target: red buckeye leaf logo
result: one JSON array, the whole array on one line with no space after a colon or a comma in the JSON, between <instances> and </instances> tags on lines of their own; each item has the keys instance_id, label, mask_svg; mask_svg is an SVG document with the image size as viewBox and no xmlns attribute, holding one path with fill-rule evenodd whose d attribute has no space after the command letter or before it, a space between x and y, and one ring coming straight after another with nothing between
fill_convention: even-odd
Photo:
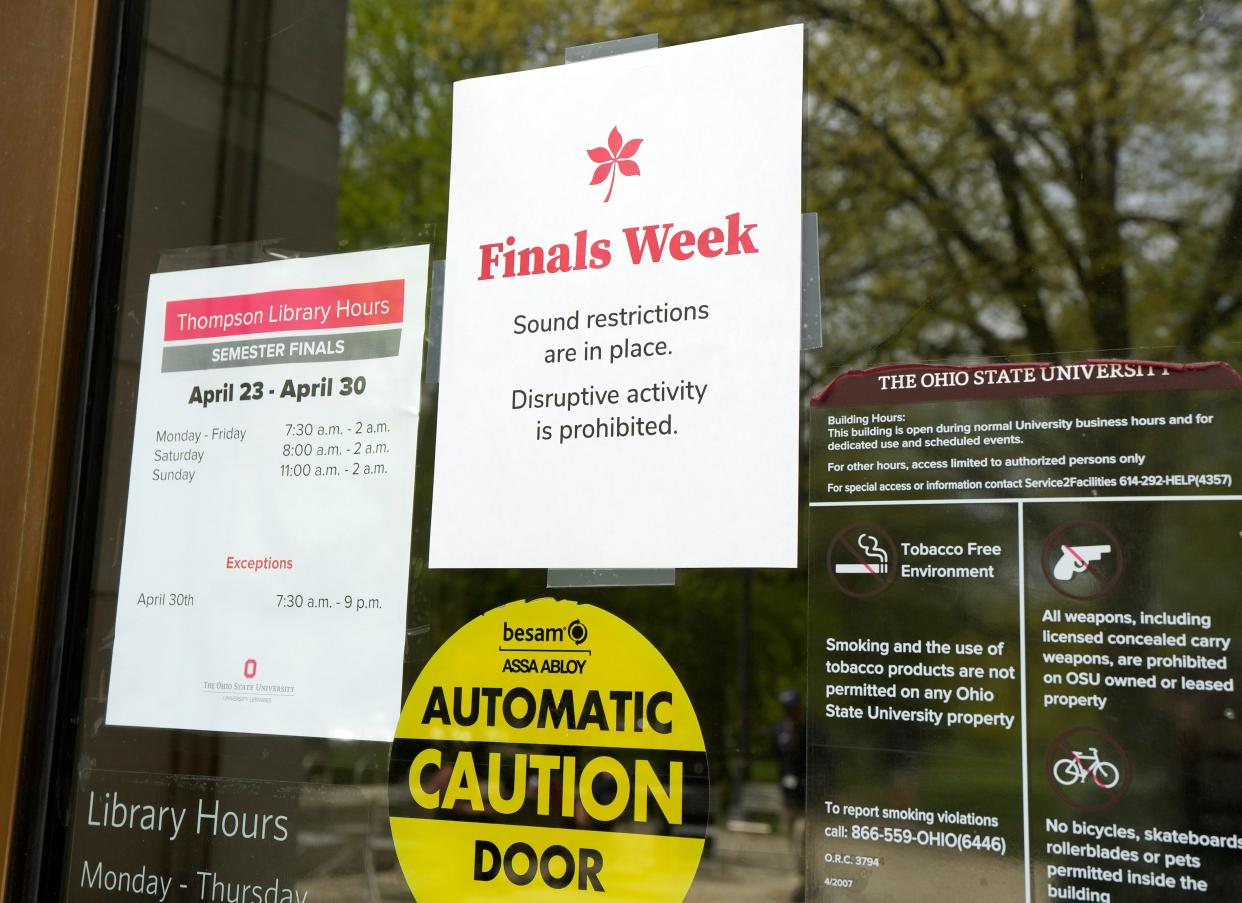
<instances>
[{"instance_id":1,"label":"red buckeye leaf logo","mask_svg":"<svg viewBox=\"0 0 1242 903\"><path fill-rule=\"evenodd\" d=\"M632 139L625 142L616 126L609 133L607 147L588 148L587 153L591 161L599 164L594 171L590 185L601 184L605 179L609 179L609 187L604 200L605 204L610 200L618 170L624 176L637 176L641 174L639 165L631 159L639 149L643 139Z\"/></svg>"}]
</instances>

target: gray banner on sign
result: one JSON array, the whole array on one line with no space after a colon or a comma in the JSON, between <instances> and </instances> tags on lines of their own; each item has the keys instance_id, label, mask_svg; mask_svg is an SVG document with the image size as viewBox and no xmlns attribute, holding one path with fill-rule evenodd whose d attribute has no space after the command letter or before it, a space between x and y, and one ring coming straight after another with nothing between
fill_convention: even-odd
<instances>
[{"instance_id":1,"label":"gray banner on sign","mask_svg":"<svg viewBox=\"0 0 1242 903\"><path fill-rule=\"evenodd\" d=\"M399 352L401 328L376 331L344 333L316 336L300 336L268 338L168 347L163 351L162 372L178 372L284 363L361 360L397 356Z\"/></svg>"}]
</instances>

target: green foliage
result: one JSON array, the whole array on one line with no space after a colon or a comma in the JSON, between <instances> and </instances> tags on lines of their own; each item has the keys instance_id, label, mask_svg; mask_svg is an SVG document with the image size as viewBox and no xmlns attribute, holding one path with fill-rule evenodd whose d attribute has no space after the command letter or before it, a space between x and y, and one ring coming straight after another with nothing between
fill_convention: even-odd
<instances>
[{"instance_id":1,"label":"green foliage","mask_svg":"<svg viewBox=\"0 0 1242 903\"><path fill-rule=\"evenodd\" d=\"M1235 3L1174 0L800 0L720 3L713 0L633 0L593 5L556 0L401 3L390 0L359 0L351 5L340 225L345 247L399 242L429 224L443 237L447 208L452 82L463 78L558 63L565 46L654 31L668 45L803 20L808 26L805 166L806 209L820 212L830 345L816 378L841 365L885 360L1002 357L1096 350L1118 355L1177 356L1231 355L1242 299L1241 41L1242 14Z\"/></svg>"},{"instance_id":2,"label":"green foliage","mask_svg":"<svg viewBox=\"0 0 1242 903\"><path fill-rule=\"evenodd\" d=\"M990 3L944 0L932 3L863 2L807 4L824 16L812 31L808 68L808 206L825 216L830 322L842 327L833 350L838 359L870 361L1102 351L1111 354L1201 354L1207 335L1192 335L1195 315L1222 302L1222 284L1209 286L1205 263L1223 238L1224 196L1239 180L1236 106L1241 85L1226 9L1166 0L1136 2ZM1228 279L1236 295L1237 265Z\"/></svg>"},{"instance_id":3,"label":"green foliage","mask_svg":"<svg viewBox=\"0 0 1242 903\"><path fill-rule=\"evenodd\" d=\"M350 7L342 144L340 236L343 247L374 247L406 241L431 226L436 231L436 247L442 255L447 214L451 133L452 85L462 79L558 63L563 47L593 39L596 26L579 4L555 0L537 0L521 4L489 0L466 2L439 0L416 4L386 0L355 0Z\"/></svg>"},{"instance_id":4,"label":"green foliage","mask_svg":"<svg viewBox=\"0 0 1242 903\"><path fill-rule=\"evenodd\" d=\"M356 0L351 4L341 179L340 234L343 248L406 242L430 224L442 256L450 166L452 86L459 79L560 63L564 47L654 31L666 46L799 21L807 23L804 209L819 212L827 349L807 356L804 389L816 388L843 366L902 360L1009 358L1032 355L1238 358L1242 279L1242 12L1234 2L1164 0L610 0L597 4L552 0L525 2ZM780 687L800 684L805 673L806 573L802 571L681 573L676 591L630 589L579 594L629 619L663 649L697 703L718 780L728 757L764 756ZM471 616L542 586L542 572L425 572L415 567L414 605L432 626L423 644L428 651ZM429 486L433 416L424 419L419 486ZM420 490L420 530L426 525L426 490Z\"/></svg>"}]
</instances>

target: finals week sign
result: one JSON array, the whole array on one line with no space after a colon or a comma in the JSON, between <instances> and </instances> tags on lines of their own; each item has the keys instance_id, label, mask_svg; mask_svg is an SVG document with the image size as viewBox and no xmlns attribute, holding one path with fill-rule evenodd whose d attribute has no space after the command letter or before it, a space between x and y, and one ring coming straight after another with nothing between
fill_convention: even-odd
<instances>
[{"instance_id":1,"label":"finals week sign","mask_svg":"<svg viewBox=\"0 0 1242 903\"><path fill-rule=\"evenodd\" d=\"M440 398L431 544L432 567L618 568L796 566L800 306L800 195L803 33L799 26L456 84Z\"/></svg>"}]
</instances>

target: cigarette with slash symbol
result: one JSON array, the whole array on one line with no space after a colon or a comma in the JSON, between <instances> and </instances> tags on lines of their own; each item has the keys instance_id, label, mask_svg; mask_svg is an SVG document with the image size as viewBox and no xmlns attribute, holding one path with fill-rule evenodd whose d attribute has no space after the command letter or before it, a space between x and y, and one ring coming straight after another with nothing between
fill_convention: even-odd
<instances>
[{"instance_id":1,"label":"cigarette with slash symbol","mask_svg":"<svg viewBox=\"0 0 1242 903\"><path fill-rule=\"evenodd\" d=\"M889 555L875 536L867 533L861 533L858 539L858 545L866 557L871 558L875 563L836 563L834 569L836 574L882 574L887 573L889 566Z\"/></svg>"}]
</instances>

